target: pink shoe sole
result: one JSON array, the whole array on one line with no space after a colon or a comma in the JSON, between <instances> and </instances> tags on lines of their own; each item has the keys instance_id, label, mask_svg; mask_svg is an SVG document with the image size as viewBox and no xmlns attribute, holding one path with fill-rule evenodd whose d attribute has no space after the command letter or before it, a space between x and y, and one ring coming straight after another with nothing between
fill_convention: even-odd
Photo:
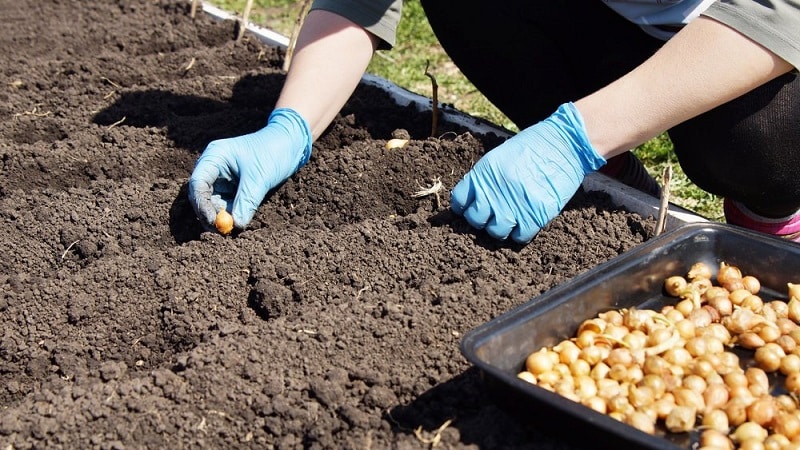
<instances>
[{"instance_id":1,"label":"pink shoe sole","mask_svg":"<svg viewBox=\"0 0 800 450\"><path fill-rule=\"evenodd\" d=\"M800 211L791 216L777 219L763 217L756 214L751 211L742 204L726 198L723 203L724 213L727 223L767 234L778 236L791 241L800 243Z\"/></svg>"}]
</instances>

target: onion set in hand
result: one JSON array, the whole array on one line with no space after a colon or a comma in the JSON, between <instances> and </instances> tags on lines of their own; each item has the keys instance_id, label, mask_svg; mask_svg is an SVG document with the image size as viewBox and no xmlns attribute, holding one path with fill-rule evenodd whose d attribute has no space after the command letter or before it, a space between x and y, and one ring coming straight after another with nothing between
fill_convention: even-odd
<instances>
[{"instance_id":1,"label":"onion set in hand","mask_svg":"<svg viewBox=\"0 0 800 450\"><path fill-rule=\"evenodd\" d=\"M234 225L234 221L232 215L224 209L220 209L216 216L215 221L215 227L221 234L226 235L230 234L232 232Z\"/></svg>"}]
</instances>

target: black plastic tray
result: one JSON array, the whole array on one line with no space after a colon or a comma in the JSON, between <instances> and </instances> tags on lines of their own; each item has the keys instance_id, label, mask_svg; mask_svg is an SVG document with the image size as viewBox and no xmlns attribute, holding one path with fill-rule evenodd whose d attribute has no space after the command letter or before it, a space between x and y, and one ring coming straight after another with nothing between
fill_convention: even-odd
<instances>
[{"instance_id":1,"label":"black plastic tray","mask_svg":"<svg viewBox=\"0 0 800 450\"><path fill-rule=\"evenodd\" d=\"M774 237L755 233L730 225L715 223L693 223L672 230L598 266L506 313L468 332L461 341L461 351L470 362L480 369L489 389L493 390L499 403L513 410L517 416L534 420L543 428L565 433L564 437L579 443L591 444L592 448L614 448L689 449L697 438L695 433L678 434L661 431L656 435L650 435L558 395L516 378L529 354L545 346L551 346L574 335L580 323L602 311L632 307L656 309L673 300L663 295L663 283L666 277L673 275L685 275L693 263L703 261L716 270L722 261L737 266L745 273L760 278L764 298L786 298L787 282L800 283L800 245Z\"/></svg>"}]
</instances>

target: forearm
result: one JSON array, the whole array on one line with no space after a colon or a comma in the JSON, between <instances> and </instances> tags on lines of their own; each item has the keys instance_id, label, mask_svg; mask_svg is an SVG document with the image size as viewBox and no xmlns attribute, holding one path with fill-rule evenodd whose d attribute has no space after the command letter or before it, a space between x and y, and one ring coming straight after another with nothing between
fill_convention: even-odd
<instances>
[{"instance_id":1,"label":"forearm","mask_svg":"<svg viewBox=\"0 0 800 450\"><path fill-rule=\"evenodd\" d=\"M584 119L589 140L601 156L609 158L635 147L677 124L696 116L737 97L792 69L791 65L763 47L730 28L711 19L700 17L689 24L643 64L615 82L575 103Z\"/></svg>"},{"instance_id":2,"label":"forearm","mask_svg":"<svg viewBox=\"0 0 800 450\"><path fill-rule=\"evenodd\" d=\"M324 131L352 94L359 82L373 54L377 44L377 38L361 27L338 15L323 10L315 10L308 15L301 30L288 74L280 96L276 104L276 108L286 107L294 109L307 121L315 140Z\"/></svg>"}]
</instances>

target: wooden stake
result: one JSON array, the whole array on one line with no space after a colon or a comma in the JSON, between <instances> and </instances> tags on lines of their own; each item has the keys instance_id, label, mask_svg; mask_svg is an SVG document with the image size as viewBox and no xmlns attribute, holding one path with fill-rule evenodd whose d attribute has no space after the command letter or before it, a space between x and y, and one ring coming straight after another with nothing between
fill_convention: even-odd
<instances>
[{"instance_id":1,"label":"wooden stake","mask_svg":"<svg viewBox=\"0 0 800 450\"><path fill-rule=\"evenodd\" d=\"M283 65L283 70L288 71L290 66L299 33L311 6L312 0L304 0L303 5L297 18L291 35Z\"/></svg>"},{"instance_id":2,"label":"wooden stake","mask_svg":"<svg viewBox=\"0 0 800 450\"><path fill-rule=\"evenodd\" d=\"M236 39L237 43L242 38L246 29L248 25L249 16L252 8L253 0L247 0L243 13Z\"/></svg>"},{"instance_id":3,"label":"wooden stake","mask_svg":"<svg viewBox=\"0 0 800 450\"><path fill-rule=\"evenodd\" d=\"M198 7L200 0L192 0L190 14L190 16L193 20L195 18Z\"/></svg>"},{"instance_id":4,"label":"wooden stake","mask_svg":"<svg viewBox=\"0 0 800 450\"><path fill-rule=\"evenodd\" d=\"M672 169L671 165L667 165L664 170L662 177L663 177L663 183L660 202L659 214L656 226L654 232L654 236L658 236L665 231L666 225L666 220L669 207L670 186L670 182L672 175Z\"/></svg>"},{"instance_id":5,"label":"wooden stake","mask_svg":"<svg viewBox=\"0 0 800 450\"><path fill-rule=\"evenodd\" d=\"M437 82L435 78L429 71L429 61L426 61L425 75L429 77L431 81L432 87L432 120L431 137L435 137L437 133L438 125L438 86Z\"/></svg>"}]
</instances>

